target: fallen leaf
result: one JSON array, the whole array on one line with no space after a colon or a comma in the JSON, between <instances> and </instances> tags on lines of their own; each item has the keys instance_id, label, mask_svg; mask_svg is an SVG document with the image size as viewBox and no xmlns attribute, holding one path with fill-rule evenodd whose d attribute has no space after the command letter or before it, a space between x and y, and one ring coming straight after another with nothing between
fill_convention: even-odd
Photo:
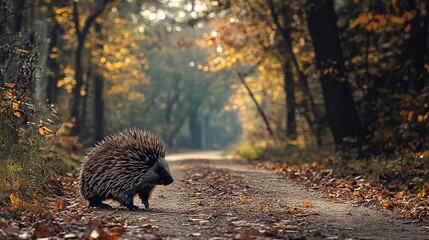
<instances>
[{"instance_id":1,"label":"fallen leaf","mask_svg":"<svg viewBox=\"0 0 429 240\"><path fill-rule=\"evenodd\" d=\"M43 223L39 223L35 225L34 231L32 236L34 239L41 238L45 238L52 237L52 234L48 226Z\"/></svg>"},{"instance_id":2,"label":"fallen leaf","mask_svg":"<svg viewBox=\"0 0 429 240\"><path fill-rule=\"evenodd\" d=\"M310 207L313 206L309 203L311 202L305 201L302 203L302 206L306 207Z\"/></svg>"},{"instance_id":3,"label":"fallen leaf","mask_svg":"<svg viewBox=\"0 0 429 240\"><path fill-rule=\"evenodd\" d=\"M67 201L63 198L57 198L54 205L54 212L58 212L66 208L67 204Z\"/></svg>"},{"instance_id":4,"label":"fallen leaf","mask_svg":"<svg viewBox=\"0 0 429 240\"><path fill-rule=\"evenodd\" d=\"M13 206L18 207L20 205L21 201L21 200L12 193L9 195L9 198Z\"/></svg>"}]
</instances>

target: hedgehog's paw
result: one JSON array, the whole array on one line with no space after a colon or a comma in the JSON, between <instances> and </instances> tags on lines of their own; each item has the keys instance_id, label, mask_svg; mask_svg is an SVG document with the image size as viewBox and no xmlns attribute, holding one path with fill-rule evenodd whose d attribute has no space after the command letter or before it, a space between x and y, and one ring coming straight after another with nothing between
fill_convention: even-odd
<instances>
[{"instance_id":1,"label":"hedgehog's paw","mask_svg":"<svg viewBox=\"0 0 429 240\"><path fill-rule=\"evenodd\" d=\"M90 199L89 200L89 206L88 206L89 208L94 207L100 208L103 209L111 209L112 207L110 205L103 203L100 197L94 197Z\"/></svg>"},{"instance_id":2,"label":"hedgehog's paw","mask_svg":"<svg viewBox=\"0 0 429 240\"><path fill-rule=\"evenodd\" d=\"M132 204L128 204L130 205L125 205L125 207L126 207L130 210L135 211L133 210L138 210L140 209L136 206Z\"/></svg>"},{"instance_id":3,"label":"hedgehog's paw","mask_svg":"<svg viewBox=\"0 0 429 240\"><path fill-rule=\"evenodd\" d=\"M149 206L149 201L147 200L142 200L142 202L147 210L148 208L149 210L150 204Z\"/></svg>"},{"instance_id":4,"label":"hedgehog's paw","mask_svg":"<svg viewBox=\"0 0 429 240\"><path fill-rule=\"evenodd\" d=\"M97 206L97 207L101 209L111 209L113 208L109 205L104 203L102 203Z\"/></svg>"},{"instance_id":5,"label":"hedgehog's paw","mask_svg":"<svg viewBox=\"0 0 429 240\"><path fill-rule=\"evenodd\" d=\"M113 208L109 205L101 202L102 203L90 203L88 207L89 208L94 207L102 209L111 209Z\"/></svg>"}]
</instances>

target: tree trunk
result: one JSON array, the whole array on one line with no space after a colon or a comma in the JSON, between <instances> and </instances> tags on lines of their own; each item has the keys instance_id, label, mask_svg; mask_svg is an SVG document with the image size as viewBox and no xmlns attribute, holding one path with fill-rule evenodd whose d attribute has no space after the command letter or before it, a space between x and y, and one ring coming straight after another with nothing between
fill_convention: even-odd
<instances>
[{"instance_id":1,"label":"tree trunk","mask_svg":"<svg viewBox=\"0 0 429 240\"><path fill-rule=\"evenodd\" d=\"M191 143L193 148L201 149L202 138L201 125L201 120L199 114L199 105L192 104L196 106L191 106L188 112L189 127L191 136Z\"/></svg>"},{"instance_id":2,"label":"tree trunk","mask_svg":"<svg viewBox=\"0 0 429 240\"><path fill-rule=\"evenodd\" d=\"M94 76L94 111L93 109L94 117L94 143L98 142L102 140L104 136L104 109L103 90L104 84L103 79L101 75L98 74Z\"/></svg>"},{"instance_id":3,"label":"tree trunk","mask_svg":"<svg viewBox=\"0 0 429 240\"><path fill-rule=\"evenodd\" d=\"M60 76L59 77L60 71L60 67L58 61L57 63L57 59L52 56L54 47L56 47L58 43L58 36L60 31L60 27L59 23L55 22L53 28L51 32L50 41L48 47L48 53L47 66L48 68L46 94L46 100L48 104L56 104L57 102L57 97L58 93L57 82Z\"/></svg>"},{"instance_id":4,"label":"tree trunk","mask_svg":"<svg viewBox=\"0 0 429 240\"><path fill-rule=\"evenodd\" d=\"M336 14L334 10L333 0L309 0L307 8L307 23L312 40L315 53L316 65L321 77L320 78L327 114L327 118L332 132L337 149L350 141L357 141L359 150L362 142L362 129L360 120L355 105L347 78L346 71L338 34Z\"/></svg>"},{"instance_id":5,"label":"tree trunk","mask_svg":"<svg viewBox=\"0 0 429 240\"><path fill-rule=\"evenodd\" d=\"M71 108L70 119L74 122L74 126L71 131L72 134L79 134L81 130L80 125L80 113L79 109L81 100L81 91L83 84L83 75L82 54L84 41L79 39L77 48L75 52L75 77L76 83L73 90L73 98Z\"/></svg>"},{"instance_id":6,"label":"tree trunk","mask_svg":"<svg viewBox=\"0 0 429 240\"><path fill-rule=\"evenodd\" d=\"M296 140L297 136L296 111L297 103L296 105L295 90L295 85L293 77L292 68L293 65L289 55L287 53L285 60L283 64L284 82L284 90L286 94L286 117L287 122L286 123L286 137L292 140Z\"/></svg>"},{"instance_id":7,"label":"tree trunk","mask_svg":"<svg viewBox=\"0 0 429 240\"><path fill-rule=\"evenodd\" d=\"M104 80L102 75L100 71L95 71L94 78L93 76L94 82L93 86L94 94L94 108L93 112L94 124L94 137L93 142L96 143L102 140L104 136L104 112L105 106L103 97L104 87ZM100 40L103 38L102 33L102 28L100 24L96 23L95 26L95 32ZM103 47L101 43L96 46L101 51ZM97 70L100 66L96 66Z\"/></svg>"},{"instance_id":8,"label":"tree trunk","mask_svg":"<svg viewBox=\"0 0 429 240\"><path fill-rule=\"evenodd\" d=\"M83 84L83 71L82 58L84 47L85 41L89 32L90 28L95 21L97 17L101 15L104 11L108 3L112 2L114 0L104 0L101 4L100 8L87 18L82 29L80 27L80 15L78 11L78 5L77 1L73 1L73 20L75 25L75 29L78 42L77 47L75 51L75 78L76 84L73 90L73 98L71 107L70 118L75 123L71 131L71 134L76 135L81 132L80 120L81 116L80 117L79 111L81 99L81 91Z\"/></svg>"},{"instance_id":9,"label":"tree trunk","mask_svg":"<svg viewBox=\"0 0 429 240\"><path fill-rule=\"evenodd\" d=\"M409 10L415 10L416 14L412 20L410 24L411 28L409 33L410 37L405 41L404 48L405 62L408 62L410 64L403 64L406 69L406 74L411 80L406 82L410 84L410 85L406 90L410 89L419 92L429 83L428 79L428 75L426 70L424 66L428 59L427 52L427 46L428 28L427 24L428 14L426 11L426 17L421 14L424 4L420 3L416 3L412 1L407 2ZM426 0L426 7L429 3Z\"/></svg>"}]
</instances>

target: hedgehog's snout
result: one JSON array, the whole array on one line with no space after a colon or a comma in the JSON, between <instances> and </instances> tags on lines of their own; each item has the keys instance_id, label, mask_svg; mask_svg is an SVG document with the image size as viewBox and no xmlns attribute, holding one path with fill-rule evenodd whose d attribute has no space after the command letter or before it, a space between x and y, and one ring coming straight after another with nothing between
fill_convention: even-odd
<instances>
[{"instance_id":1,"label":"hedgehog's snout","mask_svg":"<svg viewBox=\"0 0 429 240\"><path fill-rule=\"evenodd\" d=\"M161 182L162 185L169 185L173 183L174 181L174 179L170 176L169 178L165 179L164 178Z\"/></svg>"}]
</instances>

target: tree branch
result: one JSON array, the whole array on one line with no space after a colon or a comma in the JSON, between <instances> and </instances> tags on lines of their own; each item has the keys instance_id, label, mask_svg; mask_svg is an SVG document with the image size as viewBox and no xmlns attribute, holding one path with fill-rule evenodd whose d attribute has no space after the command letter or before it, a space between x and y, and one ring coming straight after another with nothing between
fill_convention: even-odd
<instances>
[{"instance_id":1,"label":"tree branch","mask_svg":"<svg viewBox=\"0 0 429 240\"><path fill-rule=\"evenodd\" d=\"M80 29L79 20L79 16L77 2L75 1L73 1L73 20L75 24L75 25L76 34L78 38L79 40L82 36Z\"/></svg>"},{"instance_id":2,"label":"tree branch","mask_svg":"<svg viewBox=\"0 0 429 240\"><path fill-rule=\"evenodd\" d=\"M101 15L104 11L106 7L109 3L115 1L113 0L105 0L104 2L103 0L102 6L95 12L86 19L82 32L83 37L84 36L88 33L89 29L94 21L95 21L97 17Z\"/></svg>"}]
</instances>

